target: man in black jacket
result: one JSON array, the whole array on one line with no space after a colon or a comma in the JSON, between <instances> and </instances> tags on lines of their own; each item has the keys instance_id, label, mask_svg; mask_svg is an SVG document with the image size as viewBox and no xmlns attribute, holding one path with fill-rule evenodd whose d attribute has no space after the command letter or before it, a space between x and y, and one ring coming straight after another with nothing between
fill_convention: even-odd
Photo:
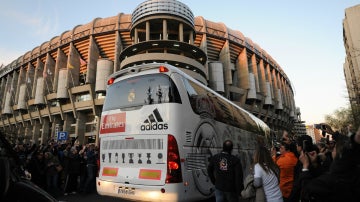
<instances>
[{"instance_id":1,"label":"man in black jacket","mask_svg":"<svg viewBox=\"0 0 360 202\"><path fill-rule=\"evenodd\" d=\"M235 156L231 154L233 148L233 144L231 140L226 140L223 144L223 151L220 153L213 156L210 160L208 167L208 173L210 178L212 182L215 186L215 194L216 202L237 202L243 188L243 173L241 164L239 159Z\"/></svg>"}]
</instances>

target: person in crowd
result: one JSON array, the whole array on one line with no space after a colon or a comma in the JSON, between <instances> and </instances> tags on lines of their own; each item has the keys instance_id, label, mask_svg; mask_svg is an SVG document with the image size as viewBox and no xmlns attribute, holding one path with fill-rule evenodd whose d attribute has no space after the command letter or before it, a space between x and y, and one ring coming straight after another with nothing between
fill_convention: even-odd
<instances>
[{"instance_id":1,"label":"person in crowd","mask_svg":"<svg viewBox=\"0 0 360 202\"><path fill-rule=\"evenodd\" d=\"M347 127L347 136L350 137L351 137L352 134L354 134L354 128L352 124L349 124Z\"/></svg>"},{"instance_id":2,"label":"person in crowd","mask_svg":"<svg viewBox=\"0 0 360 202\"><path fill-rule=\"evenodd\" d=\"M243 172L241 162L240 164L240 159L233 155L231 153L233 149L233 144L231 140L226 140L223 144L223 150L219 153L210 158L209 164L207 170L212 183L215 185L215 194L216 202L237 202L243 188Z\"/></svg>"},{"instance_id":3,"label":"person in crowd","mask_svg":"<svg viewBox=\"0 0 360 202\"><path fill-rule=\"evenodd\" d=\"M323 154L327 152L327 149L325 143L320 141L321 142L319 142L315 145L317 146L319 150L319 154Z\"/></svg>"},{"instance_id":4,"label":"person in crowd","mask_svg":"<svg viewBox=\"0 0 360 202\"><path fill-rule=\"evenodd\" d=\"M47 150L53 154L53 155L58 156L58 143L54 141L51 141L48 146L48 149Z\"/></svg>"},{"instance_id":5,"label":"person in crowd","mask_svg":"<svg viewBox=\"0 0 360 202\"><path fill-rule=\"evenodd\" d=\"M69 152L66 156L64 160L64 164L65 166L64 171L65 175L64 194L65 196L69 193L75 194L77 192L78 184L78 178L80 175L80 156L76 148L75 147L71 147Z\"/></svg>"},{"instance_id":6,"label":"person in crowd","mask_svg":"<svg viewBox=\"0 0 360 202\"><path fill-rule=\"evenodd\" d=\"M297 154L297 150L295 141L293 140L293 136L295 135L291 134L293 135L289 135L288 131L284 130L283 133L282 137L281 142L284 142L289 145L289 151L293 152L296 156Z\"/></svg>"},{"instance_id":7,"label":"person in crowd","mask_svg":"<svg viewBox=\"0 0 360 202\"><path fill-rule=\"evenodd\" d=\"M60 164L60 163L57 156L54 155L50 152L45 152L45 163L46 187L48 192L55 197L60 195L60 191L58 188L58 173L57 166L61 165Z\"/></svg>"},{"instance_id":8,"label":"person in crowd","mask_svg":"<svg viewBox=\"0 0 360 202\"><path fill-rule=\"evenodd\" d=\"M309 167L314 160L312 156L303 152L299 159L302 163L304 172L301 173L301 177L304 187L302 194L301 201L309 202L312 201L316 202L329 201L327 202L343 201L352 202L359 201L360 195L360 126L356 133L350 136L338 134L332 136L336 142L334 149L332 152L333 162L331 163L329 171L315 178L308 172Z\"/></svg>"},{"instance_id":9,"label":"person in crowd","mask_svg":"<svg viewBox=\"0 0 360 202\"><path fill-rule=\"evenodd\" d=\"M303 166L301 161L298 161L295 167L294 174L294 181L293 188L290 195L288 199L288 201L292 201L297 202L300 200L300 196L302 189L302 183L300 177L299 177L302 171ZM313 144L312 138L308 135L302 135L296 139L296 144L298 156L303 152L314 154L316 154L316 152L314 152L316 145ZM317 162L318 161L314 161L314 164L311 164L309 168L309 173L314 177L319 175L318 167Z\"/></svg>"},{"instance_id":10,"label":"person in crowd","mask_svg":"<svg viewBox=\"0 0 360 202\"><path fill-rule=\"evenodd\" d=\"M26 163L28 152L25 150L27 150L26 145L21 142L19 142L15 148L15 150L18 156L22 167L24 168L26 167Z\"/></svg>"},{"instance_id":11,"label":"person in crowd","mask_svg":"<svg viewBox=\"0 0 360 202\"><path fill-rule=\"evenodd\" d=\"M324 172L328 171L330 166L333 159L332 156L332 152L328 150L325 143L324 142L320 142L316 144L318 145L317 146L319 151L318 155L318 159L320 163L322 168L323 168Z\"/></svg>"},{"instance_id":12,"label":"person in crowd","mask_svg":"<svg viewBox=\"0 0 360 202\"><path fill-rule=\"evenodd\" d=\"M80 193L84 193L85 191L85 184L87 176L87 169L85 156L87 148L87 146L85 145L76 144L76 141L75 143L75 148L77 149L80 156L80 182L79 191Z\"/></svg>"},{"instance_id":13,"label":"person in crowd","mask_svg":"<svg viewBox=\"0 0 360 202\"><path fill-rule=\"evenodd\" d=\"M85 182L84 187L84 192L86 193L90 193L95 190L96 186L95 188L96 183L95 180L96 176L97 164L96 165L97 159L97 155L94 144L89 144L87 150L85 146L85 151L81 153L83 153L86 164L86 173L87 173Z\"/></svg>"},{"instance_id":14,"label":"person in crowd","mask_svg":"<svg viewBox=\"0 0 360 202\"><path fill-rule=\"evenodd\" d=\"M65 164L65 153L67 152L66 149L66 144L55 144L56 150L53 151L58 153L56 153L56 154L59 160L60 165L64 168L65 167L64 162ZM66 175L63 168L62 170L58 172L58 187L64 190L64 186L66 178Z\"/></svg>"},{"instance_id":15,"label":"person in crowd","mask_svg":"<svg viewBox=\"0 0 360 202\"><path fill-rule=\"evenodd\" d=\"M280 169L280 189L282 193L284 201L287 202L291 192L293 186L294 176L294 172L298 159L293 152L290 151L290 146L289 144L285 142L281 142L280 149L280 156L276 158L275 157L273 153L273 158L276 163Z\"/></svg>"},{"instance_id":16,"label":"person in crowd","mask_svg":"<svg viewBox=\"0 0 360 202\"><path fill-rule=\"evenodd\" d=\"M46 187L45 166L44 153L41 151L38 150L34 152L31 158L30 162L28 166L28 170L31 174L31 181L35 184L44 189L46 189Z\"/></svg>"},{"instance_id":17,"label":"person in crowd","mask_svg":"<svg viewBox=\"0 0 360 202\"><path fill-rule=\"evenodd\" d=\"M265 197L267 202L282 202L283 200L282 194L279 185L279 173L280 171L278 166L274 162L271 156L270 152L265 146L259 145L256 150L253 157L254 169L254 186L257 188L263 186Z\"/></svg>"},{"instance_id":18,"label":"person in crowd","mask_svg":"<svg viewBox=\"0 0 360 202\"><path fill-rule=\"evenodd\" d=\"M71 149L72 147L71 142L70 144L66 144L66 146L62 153L63 153L64 162L66 159L65 158L69 156L71 153Z\"/></svg>"},{"instance_id":19,"label":"person in crowd","mask_svg":"<svg viewBox=\"0 0 360 202\"><path fill-rule=\"evenodd\" d=\"M327 151L331 152L330 153L334 150L336 142L333 138L332 140L328 140L326 146L327 147Z\"/></svg>"}]
</instances>

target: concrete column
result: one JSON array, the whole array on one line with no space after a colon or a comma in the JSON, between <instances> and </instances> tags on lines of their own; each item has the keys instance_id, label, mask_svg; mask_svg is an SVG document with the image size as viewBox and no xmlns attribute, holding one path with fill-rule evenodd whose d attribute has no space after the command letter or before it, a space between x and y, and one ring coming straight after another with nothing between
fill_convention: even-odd
<instances>
[{"instance_id":1,"label":"concrete column","mask_svg":"<svg viewBox=\"0 0 360 202\"><path fill-rule=\"evenodd\" d=\"M276 94L275 95L277 96L275 96L277 103L275 107L277 109L283 109L283 103L281 87L281 82L279 72L275 72L275 68L274 70L274 74L275 84L276 85L274 91L275 89ZM279 113L279 118L281 118L280 114Z\"/></svg>"},{"instance_id":2,"label":"concrete column","mask_svg":"<svg viewBox=\"0 0 360 202\"><path fill-rule=\"evenodd\" d=\"M200 44L200 46L199 46L201 50L203 50L206 54L207 52L207 38L206 34L203 34Z\"/></svg>"},{"instance_id":3,"label":"concrete column","mask_svg":"<svg viewBox=\"0 0 360 202\"><path fill-rule=\"evenodd\" d=\"M237 63L237 67L238 71L237 70L239 80L238 84L239 86L237 87L244 89L249 89L249 73L248 66L247 53L246 49L243 49L243 50L238 57Z\"/></svg>"},{"instance_id":4,"label":"concrete column","mask_svg":"<svg viewBox=\"0 0 360 202\"><path fill-rule=\"evenodd\" d=\"M278 87L277 82L276 70L273 68L271 72L271 76L272 80L271 79L273 87L273 89L272 87L274 98L275 96L275 100L277 100L278 97L277 92Z\"/></svg>"},{"instance_id":5,"label":"concrete column","mask_svg":"<svg viewBox=\"0 0 360 202\"><path fill-rule=\"evenodd\" d=\"M275 97L274 92L274 87L273 83L272 74L271 68L269 64L268 63L266 67L267 75L267 80L270 84L270 91L272 99L272 103L274 100L274 95Z\"/></svg>"},{"instance_id":6,"label":"concrete column","mask_svg":"<svg viewBox=\"0 0 360 202\"><path fill-rule=\"evenodd\" d=\"M183 24L181 22L179 25L179 41L182 42L184 41Z\"/></svg>"},{"instance_id":7,"label":"concrete column","mask_svg":"<svg viewBox=\"0 0 360 202\"><path fill-rule=\"evenodd\" d=\"M148 21L146 21L146 41L149 41L150 39L150 22Z\"/></svg>"},{"instance_id":8,"label":"concrete column","mask_svg":"<svg viewBox=\"0 0 360 202\"><path fill-rule=\"evenodd\" d=\"M244 48L240 54L239 54L237 59L236 66L238 78L238 87L241 89L248 90L250 87L249 82L250 84L249 77L249 73L247 56L247 52L245 48ZM244 103L245 103L246 99L246 94L245 94L241 96L239 102Z\"/></svg>"},{"instance_id":9,"label":"concrete column","mask_svg":"<svg viewBox=\"0 0 360 202\"><path fill-rule=\"evenodd\" d=\"M192 45L194 45L193 31L190 31L189 36L191 46Z\"/></svg>"},{"instance_id":10,"label":"concrete column","mask_svg":"<svg viewBox=\"0 0 360 202\"><path fill-rule=\"evenodd\" d=\"M50 136L51 136L50 132L49 128L50 130L50 122L49 118L43 118L42 122L43 122L41 126L42 128L42 134L40 138L40 144L46 144L48 141Z\"/></svg>"},{"instance_id":11,"label":"concrete column","mask_svg":"<svg viewBox=\"0 0 360 202\"><path fill-rule=\"evenodd\" d=\"M67 131L70 136L71 127L71 124L75 123L76 121L73 115L73 113L68 113L66 114L65 114L63 127L63 131ZM69 136L68 139L70 139Z\"/></svg>"},{"instance_id":12,"label":"concrete column","mask_svg":"<svg viewBox=\"0 0 360 202\"><path fill-rule=\"evenodd\" d=\"M42 75L43 71L44 63L39 59L41 58L37 58L37 63L34 74L32 92L32 97L35 98L36 94L37 80L38 78L44 76Z\"/></svg>"},{"instance_id":13,"label":"concrete column","mask_svg":"<svg viewBox=\"0 0 360 202\"><path fill-rule=\"evenodd\" d=\"M95 83L96 81L96 76L97 60L99 59L100 55L100 51L95 40L93 36L91 36L90 39L89 51L89 55L87 71L86 77L87 83ZM114 71L116 71L115 67L114 65ZM119 48L122 49L121 45ZM120 41L118 45L122 44L120 43ZM119 37L118 40L120 40Z\"/></svg>"},{"instance_id":14,"label":"concrete column","mask_svg":"<svg viewBox=\"0 0 360 202\"><path fill-rule=\"evenodd\" d=\"M282 86L281 77L280 72L277 72L276 77L277 75L278 92L279 96L278 97L279 103L280 101L281 99L281 103L283 103L282 98L283 93Z\"/></svg>"},{"instance_id":15,"label":"concrete column","mask_svg":"<svg viewBox=\"0 0 360 202\"><path fill-rule=\"evenodd\" d=\"M30 143L30 139L31 141L33 137L33 132L32 134L33 127L31 123L29 122L27 122L27 124L25 128L24 141L24 143Z\"/></svg>"},{"instance_id":16,"label":"concrete column","mask_svg":"<svg viewBox=\"0 0 360 202\"><path fill-rule=\"evenodd\" d=\"M16 134L16 138L20 138L23 139L24 137L25 131L25 127L21 124L17 124L17 129L18 129Z\"/></svg>"},{"instance_id":17,"label":"concrete column","mask_svg":"<svg viewBox=\"0 0 360 202\"><path fill-rule=\"evenodd\" d=\"M55 66L55 62L54 60L49 53L47 53L46 58L46 60L43 72L44 82L44 86L46 94L49 94L53 92L53 81L55 77L54 78Z\"/></svg>"},{"instance_id":18,"label":"concrete column","mask_svg":"<svg viewBox=\"0 0 360 202\"><path fill-rule=\"evenodd\" d=\"M69 55L67 63L68 75L67 81L68 87L72 87L80 85L79 84L80 66L80 55L77 50L72 41L70 44L70 46Z\"/></svg>"},{"instance_id":19,"label":"concrete column","mask_svg":"<svg viewBox=\"0 0 360 202\"><path fill-rule=\"evenodd\" d=\"M85 126L86 120L86 114L80 112L79 111L78 116L76 120L76 124L75 133L77 134L79 143L81 144L85 144L86 143L85 140L85 130L86 124Z\"/></svg>"},{"instance_id":20,"label":"concrete column","mask_svg":"<svg viewBox=\"0 0 360 202\"><path fill-rule=\"evenodd\" d=\"M119 58L121 51L122 53L123 47L120 33L119 32L119 31L116 32L115 41L115 51L114 66L112 72L116 71L120 69L120 56Z\"/></svg>"},{"instance_id":21,"label":"concrete column","mask_svg":"<svg viewBox=\"0 0 360 202\"><path fill-rule=\"evenodd\" d=\"M281 76L281 80L282 86L281 84L281 89L283 96L284 103L283 101L283 103L285 107L287 110L288 113L289 111L288 112L289 106L288 92L287 88L286 81L282 75Z\"/></svg>"},{"instance_id":22,"label":"concrete column","mask_svg":"<svg viewBox=\"0 0 360 202\"><path fill-rule=\"evenodd\" d=\"M26 74L26 90L29 97L27 98L30 99L34 98L35 94L35 91L33 95L32 92L33 94L33 87L35 71L35 67L30 63L28 63L28 68Z\"/></svg>"},{"instance_id":23,"label":"concrete column","mask_svg":"<svg viewBox=\"0 0 360 202\"><path fill-rule=\"evenodd\" d=\"M51 138L49 139L54 139L55 141L55 135L57 131L61 131L62 129L61 117L58 115L53 117L55 118L54 119L51 126L51 133L49 137Z\"/></svg>"},{"instance_id":24,"label":"concrete column","mask_svg":"<svg viewBox=\"0 0 360 202\"><path fill-rule=\"evenodd\" d=\"M4 77L0 79L1 80L0 85L0 94L4 96L0 96L0 110L1 110L0 112L2 112L3 106L5 99L6 92L5 91L5 86L6 82L5 78L6 80L5 75Z\"/></svg>"},{"instance_id":25,"label":"concrete column","mask_svg":"<svg viewBox=\"0 0 360 202\"><path fill-rule=\"evenodd\" d=\"M222 49L219 54L219 59L223 65L223 69L224 87L225 87L223 96L228 97L230 93L229 91L229 87L232 83L232 70L230 57L229 44L228 40L226 40L225 44L224 44Z\"/></svg>"},{"instance_id":26,"label":"concrete column","mask_svg":"<svg viewBox=\"0 0 360 202\"><path fill-rule=\"evenodd\" d=\"M58 83L59 71L59 70L63 68L67 68L67 57L65 53L59 48L58 47L57 54L56 63L55 67L54 78L53 88L53 92L57 92Z\"/></svg>"},{"instance_id":27,"label":"concrete column","mask_svg":"<svg viewBox=\"0 0 360 202\"><path fill-rule=\"evenodd\" d=\"M138 42L138 30L139 29L135 28L134 33L134 44L137 44Z\"/></svg>"},{"instance_id":28,"label":"concrete column","mask_svg":"<svg viewBox=\"0 0 360 202\"><path fill-rule=\"evenodd\" d=\"M38 145L39 143L40 131L41 125L39 120L35 119L33 122L32 134L32 138L33 142L34 143Z\"/></svg>"},{"instance_id":29,"label":"concrete column","mask_svg":"<svg viewBox=\"0 0 360 202\"><path fill-rule=\"evenodd\" d=\"M259 82L260 91L264 96L266 93L266 84L265 73L265 69L263 59L260 59L259 66L259 68L260 72L258 72Z\"/></svg>"},{"instance_id":30,"label":"concrete column","mask_svg":"<svg viewBox=\"0 0 360 202\"><path fill-rule=\"evenodd\" d=\"M5 86L5 90L4 91L6 96L3 95L1 96L4 96L4 102L2 106L2 114L12 114L12 108L11 110L13 103L14 105L13 100L12 98L14 89L11 83L12 79L12 75L8 73Z\"/></svg>"},{"instance_id":31,"label":"concrete column","mask_svg":"<svg viewBox=\"0 0 360 202\"><path fill-rule=\"evenodd\" d=\"M163 23L163 40L168 40L167 31L167 22L164 18Z\"/></svg>"},{"instance_id":32,"label":"concrete column","mask_svg":"<svg viewBox=\"0 0 360 202\"><path fill-rule=\"evenodd\" d=\"M19 99L20 87L21 85L26 83L26 69L24 66L22 69L21 67L18 75L17 87L16 89L14 103L16 103L17 104ZM4 95L6 95L5 92ZM23 99L25 98L20 98Z\"/></svg>"},{"instance_id":33,"label":"concrete column","mask_svg":"<svg viewBox=\"0 0 360 202\"><path fill-rule=\"evenodd\" d=\"M259 85L258 72L257 70L256 55L254 54L253 53L250 59L251 61L251 65L250 69L251 68L253 73L255 77L255 82L256 92L259 92Z\"/></svg>"},{"instance_id":34,"label":"concrete column","mask_svg":"<svg viewBox=\"0 0 360 202\"><path fill-rule=\"evenodd\" d=\"M265 80L271 83L271 75L270 66L268 63L265 68L266 68L265 72L266 72L265 76L266 75L265 79L267 79Z\"/></svg>"},{"instance_id":35,"label":"concrete column","mask_svg":"<svg viewBox=\"0 0 360 202\"><path fill-rule=\"evenodd\" d=\"M282 91L282 78L280 72L277 72L276 76L277 75L278 88Z\"/></svg>"}]
</instances>

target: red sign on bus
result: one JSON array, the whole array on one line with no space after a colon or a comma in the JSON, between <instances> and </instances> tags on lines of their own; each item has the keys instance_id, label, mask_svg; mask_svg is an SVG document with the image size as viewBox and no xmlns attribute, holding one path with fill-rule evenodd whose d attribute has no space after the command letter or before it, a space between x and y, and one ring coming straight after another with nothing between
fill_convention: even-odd
<instances>
[{"instance_id":1,"label":"red sign on bus","mask_svg":"<svg viewBox=\"0 0 360 202\"><path fill-rule=\"evenodd\" d=\"M124 112L120 113L107 115L105 115L101 117L101 121L100 134L112 133L119 132L125 132L126 118L126 113Z\"/></svg>"}]
</instances>

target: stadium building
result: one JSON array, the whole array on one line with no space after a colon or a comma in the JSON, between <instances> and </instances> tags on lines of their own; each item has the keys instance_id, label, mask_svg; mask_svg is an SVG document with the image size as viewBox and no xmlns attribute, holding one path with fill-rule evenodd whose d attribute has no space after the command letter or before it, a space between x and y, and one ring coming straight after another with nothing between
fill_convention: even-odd
<instances>
[{"instance_id":1,"label":"stadium building","mask_svg":"<svg viewBox=\"0 0 360 202\"><path fill-rule=\"evenodd\" d=\"M249 38L245 37L240 31L233 30L222 23L216 23L199 16L195 18L189 7L179 1L171 0L148 0L137 6L131 15L121 13L116 16L105 18L97 18L86 24L77 26L47 41L0 69L0 129L10 137L38 143L45 143L51 138L56 138L57 132L65 132L66 137L78 139L81 143L96 142L102 107L106 93L106 81L108 76L115 71L139 64L165 62L176 66L266 122L275 132L284 129L291 130L298 117L299 110L295 105L293 88L289 79L283 70L269 54Z\"/></svg>"}]
</instances>

